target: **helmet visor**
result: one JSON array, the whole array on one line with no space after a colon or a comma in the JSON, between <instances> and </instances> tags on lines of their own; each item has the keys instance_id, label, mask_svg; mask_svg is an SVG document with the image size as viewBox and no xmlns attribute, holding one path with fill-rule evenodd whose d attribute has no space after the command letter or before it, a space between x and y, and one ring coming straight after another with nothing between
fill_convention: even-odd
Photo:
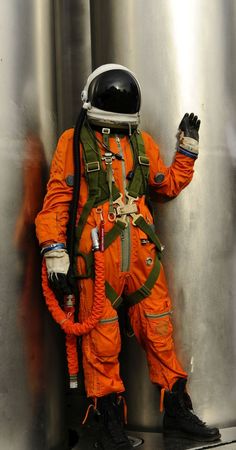
<instances>
[{"instance_id":1,"label":"helmet visor","mask_svg":"<svg viewBox=\"0 0 236 450\"><path fill-rule=\"evenodd\" d=\"M88 90L88 98L92 106L105 111L127 114L134 114L139 112L141 100L141 94L139 86L133 75L127 71L119 69L114 70L110 70L98 75L91 83Z\"/></svg>"}]
</instances>

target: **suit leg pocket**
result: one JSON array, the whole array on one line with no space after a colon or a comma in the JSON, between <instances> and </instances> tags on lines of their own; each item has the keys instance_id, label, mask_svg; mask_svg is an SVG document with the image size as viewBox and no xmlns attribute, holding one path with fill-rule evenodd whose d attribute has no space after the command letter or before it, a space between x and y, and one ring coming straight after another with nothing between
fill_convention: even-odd
<instances>
[{"instance_id":1,"label":"suit leg pocket","mask_svg":"<svg viewBox=\"0 0 236 450\"><path fill-rule=\"evenodd\" d=\"M98 357L103 358L112 357L118 355L121 349L121 342L120 331L119 327L118 316L113 317L100 319L99 323L91 332L92 347L94 352Z\"/></svg>"},{"instance_id":2,"label":"suit leg pocket","mask_svg":"<svg viewBox=\"0 0 236 450\"><path fill-rule=\"evenodd\" d=\"M173 337L172 339L173 326L170 317L172 313L171 311L169 311L159 314L150 313L145 312L146 325L146 329L147 339L160 351L165 351L173 349Z\"/></svg>"}]
</instances>

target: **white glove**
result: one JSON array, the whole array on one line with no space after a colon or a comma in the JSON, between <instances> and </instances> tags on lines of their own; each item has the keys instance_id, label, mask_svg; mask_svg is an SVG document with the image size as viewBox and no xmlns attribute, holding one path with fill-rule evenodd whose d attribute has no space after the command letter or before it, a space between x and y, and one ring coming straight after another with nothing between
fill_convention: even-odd
<instances>
[{"instance_id":1,"label":"white glove","mask_svg":"<svg viewBox=\"0 0 236 450\"><path fill-rule=\"evenodd\" d=\"M44 257L45 259L48 276L50 279L54 273L57 278L57 273L65 274L65 276L68 272L70 263L69 259L69 255L65 249L54 249L45 253Z\"/></svg>"}]
</instances>

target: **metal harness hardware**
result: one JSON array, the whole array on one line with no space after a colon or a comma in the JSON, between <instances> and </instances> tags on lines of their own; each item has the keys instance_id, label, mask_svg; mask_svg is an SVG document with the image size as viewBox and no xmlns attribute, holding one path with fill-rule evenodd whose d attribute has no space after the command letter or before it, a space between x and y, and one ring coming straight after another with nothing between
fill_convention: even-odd
<instances>
[{"instance_id":1,"label":"metal harness hardware","mask_svg":"<svg viewBox=\"0 0 236 450\"><path fill-rule=\"evenodd\" d=\"M90 161L92 162L87 162L86 165L86 170L88 173L98 171L100 170L100 165L99 161Z\"/></svg>"},{"instance_id":2,"label":"metal harness hardware","mask_svg":"<svg viewBox=\"0 0 236 450\"><path fill-rule=\"evenodd\" d=\"M103 157L100 159L104 160L106 165L111 164L112 164L112 160L116 159L115 158L114 155L110 152L105 152L104 157Z\"/></svg>"},{"instance_id":3,"label":"metal harness hardware","mask_svg":"<svg viewBox=\"0 0 236 450\"><path fill-rule=\"evenodd\" d=\"M113 198L112 186L113 180L113 175L112 162L115 158L113 154L110 152L105 152L105 156L100 159L104 160L107 167L107 180L109 191L109 214L114 215Z\"/></svg>"},{"instance_id":4,"label":"metal harness hardware","mask_svg":"<svg viewBox=\"0 0 236 450\"><path fill-rule=\"evenodd\" d=\"M125 203L123 200L123 194L120 194L120 196L113 203L114 210L115 220L119 219L119 221L124 222L126 227L128 226L129 218L128 216L131 216L133 220L133 225L135 225L135 221L140 217L144 217L140 214L136 214L138 213L138 207L136 203L133 203L139 199L139 197L133 197L129 195L127 191L125 195L128 201Z\"/></svg>"}]
</instances>

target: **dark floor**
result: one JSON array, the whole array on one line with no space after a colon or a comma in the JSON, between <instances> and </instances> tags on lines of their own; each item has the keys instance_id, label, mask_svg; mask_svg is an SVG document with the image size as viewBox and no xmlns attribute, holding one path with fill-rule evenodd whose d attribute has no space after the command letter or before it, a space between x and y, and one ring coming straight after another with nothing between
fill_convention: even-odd
<instances>
[{"instance_id":1,"label":"dark floor","mask_svg":"<svg viewBox=\"0 0 236 450\"><path fill-rule=\"evenodd\" d=\"M236 450L236 427L234 428L221 429L221 439L214 443L204 443L196 442L185 440L181 440L170 438L164 438L161 433L154 433L142 432L128 433L130 437L136 437L143 441L141 445L134 441L134 448L138 448L142 450L201 450L206 449L219 448L223 450ZM91 429L91 433L85 435L81 435L78 443L73 450L94 450L94 442Z\"/></svg>"},{"instance_id":2,"label":"dark floor","mask_svg":"<svg viewBox=\"0 0 236 450\"><path fill-rule=\"evenodd\" d=\"M230 428L221 430L221 439L216 442L211 444L207 443L202 443L185 440L181 440L170 438L166 438L160 433L137 433L137 436L143 439L144 441L143 445L139 447L142 450L186 450L195 449L220 448L229 450L229 447L224 445L229 442L232 446L230 450L236 450L236 432L236 428ZM231 443L235 442L233 445Z\"/></svg>"}]
</instances>

